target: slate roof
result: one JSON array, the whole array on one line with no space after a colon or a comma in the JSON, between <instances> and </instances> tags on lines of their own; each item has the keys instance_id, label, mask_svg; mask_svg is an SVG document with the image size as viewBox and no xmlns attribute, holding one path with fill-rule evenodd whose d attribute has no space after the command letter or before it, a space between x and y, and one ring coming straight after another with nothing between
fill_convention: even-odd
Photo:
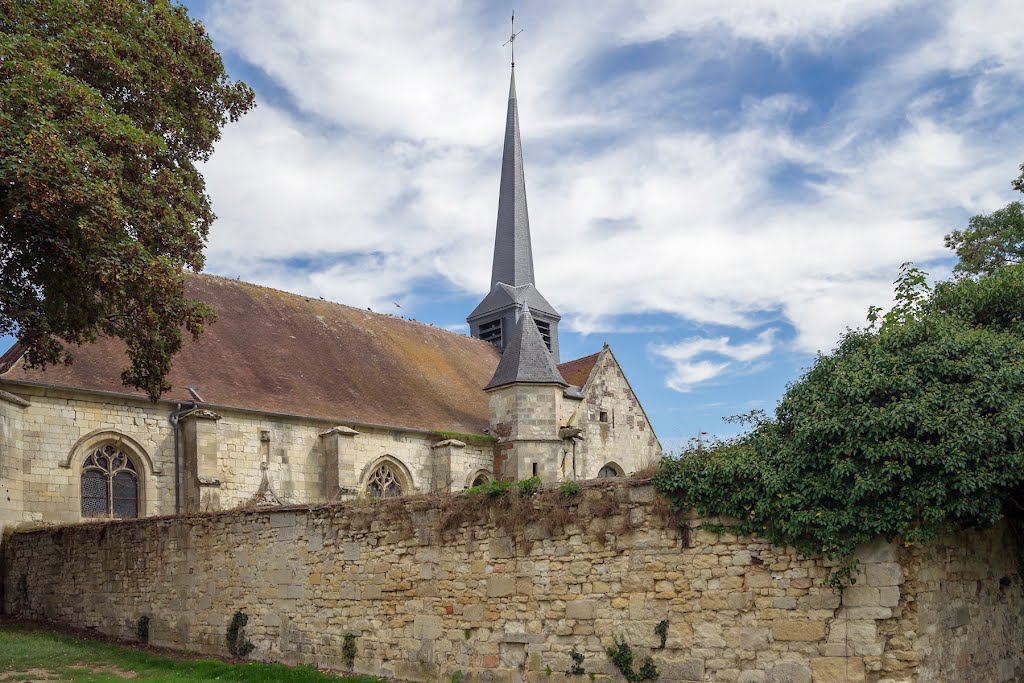
<instances>
[{"instance_id":1,"label":"slate roof","mask_svg":"<svg viewBox=\"0 0 1024 683\"><path fill-rule=\"evenodd\" d=\"M548 350L528 307L524 307L510 339L506 345L500 361L492 378L485 388L490 389L513 383L553 383L568 386L555 364L552 355Z\"/></svg>"},{"instance_id":2,"label":"slate roof","mask_svg":"<svg viewBox=\"0 0 1024 683\"><path fill-rule=\"evenodd\" d=\"M162 399L172 401L194 400L186 387L194 387L205 405L236 408L333 420L340 424L370 424L412 429L482 433L490 424L489 400L483 388L499 365L500 353L493 345L432 326L234 280L205 274L189 276L189 294L217 308L218 318L196 342L188 336L168 378L173 387ZM96 343L75 349L75 362L69 366L50 366L44 370L24 368L18 344L0 358L0 381L89 390L145 397L121 384L120 373L127 361L121 341L102 337ZM557 366L569 381L587 360L590 356Z\"/></svg>"},{"instance_id":3,"label":"slate roof","mask_svg":"<svg viewBox=\"0 0 1024 683\"><path fill-rule=\"evenodd\" d=\"M562 317L555 310L532 284L528 284L517 287L512 287L503 283L497 283L467 318L468 321L507 309L518 304L526 304L533 311L539 311L558 320Z\"/></svg>"},{"instance_id":4,"label":"slate roof","mask_svg":"<svg viewBox=\"0 0 1024 683\"><path fill-rule=\"evenodd\" d=\"M420 429L482 433L489 424L489 403L482 389L493 374L501 354L491 344L420 323L211 275L192 275L189 282L189 295L215 307L219 317L195 343L188 336L168 378L173 387L163 398L186 401L193 399L186 387L193 386L206 404L353 422ZM75 349L75 362L69 366L50 366L44 371L25 368L20 360L0 375L1 379L128 394L136 393L121 384L119 374L127 362L120 341L103 337L94 344Z\"/></svg>"},{"instance_id":5,"label":"slate roof","mask_svg":"<svg viewBox=\"0 0 1024 683\"><path fill-rule=\"evenodd\" d=\"M517 286L534 283L534 272L521 143L515 83L515 74L513 66L510 85L502 163L491 285L492 289L499 283Z\"/></svg>"}]
</instances>

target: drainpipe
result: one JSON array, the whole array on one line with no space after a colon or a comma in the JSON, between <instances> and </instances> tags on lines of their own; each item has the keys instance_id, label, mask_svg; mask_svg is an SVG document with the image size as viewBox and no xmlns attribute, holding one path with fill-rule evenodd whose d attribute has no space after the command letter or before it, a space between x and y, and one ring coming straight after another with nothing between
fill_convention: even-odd
<instances>
[{"instance_id":1,"label":"drainpipe","mask_svg":"<svg viewBox=\"0 0 1024 683\"><path fill-rule=\"evenodd\" d=\"M180 514L180 467L179 444L179 423L182 416L196 409L197 405L195 401L190 401L188 406L183 408L181 403L176 404L176 409L172 411L169 417L171 423L174 427L174 463L175 483L174 487L175 493L175 515Z\"/></svg>"}]
</instances>

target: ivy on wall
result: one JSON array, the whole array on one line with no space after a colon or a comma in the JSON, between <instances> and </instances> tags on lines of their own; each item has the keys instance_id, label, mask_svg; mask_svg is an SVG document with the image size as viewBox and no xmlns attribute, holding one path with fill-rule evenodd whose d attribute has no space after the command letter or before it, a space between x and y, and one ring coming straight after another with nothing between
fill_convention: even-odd
<instances>
[{"instance_id":1,"label":"ivy on wall","mask_svg":"<svg viewBox=\"0 0 1024 683\"><path fill-rule=\"evenodd\" d=\"M941 283L929 291L919 270L906 266L897 282L896 312L879 321L877 308L872 310L868 329L848 331L834 352L819 356L803 377L788 387L773 416L751 414L749 433L725 442L695 444L678 459L665 459L653 482L678 510L695 508L702 514L724 514L738 519L738 533L764 536L778 545L793 545L803 552L838 558L849 556L856 546L879 536L917 544L955 530L990 526L1002 516L1021 517L1024 507L1024 266L1009 266L983 277Z\"/></svg>"}]
</instances>

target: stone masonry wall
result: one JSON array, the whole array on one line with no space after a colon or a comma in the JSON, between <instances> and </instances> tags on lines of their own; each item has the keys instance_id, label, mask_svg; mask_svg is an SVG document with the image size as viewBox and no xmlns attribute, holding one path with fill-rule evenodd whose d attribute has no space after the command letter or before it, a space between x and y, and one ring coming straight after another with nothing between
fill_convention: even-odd
<instances>
[{"instance_id":1,"label":"stone masonry wall","mask_svg":"<svg viewBox=\"0 0 1024 683\"><path fill-rule=\"evenodd\" d=\"M601 468L609 464L625 475L632 474L659 460L662 454L661 446L638 399L612 353L606 348L600 355L582 402L571 406L573 413L564 423L582 428L581 439L576 442L576 479L589 479L597 477Z\"/></svg>"},{"instance_id":2,"label":"stone masonry wall","mask_svg":"<svg viewBox=\"0 0 1024 683\"><path fill-rule=\"evenodd\" d=\"M123 442L140 471L143 516L174 514L174 431L168 417L176 405L126 397L112 397L75 391L19 385L5 382L0 387L9 398L0 397L0 529L21 522L77 522L81 520L80 476L82 464L90 448L104 442ZM198 474L208 481L202 485L202 510L223 510L244 504L259 492L265 478L276 499L289 504L315 504L334 498L321 481L327 464L322 434L337 424L333 422L216 408L218 420L203 420L199 449L202 456ZM341 485L354 490L363 484L368 469L387 455L401 463L411 491L427 492L434 486L435 462L440 454L431 448L441 437L427 433L358 426L356 435L344 441L336 468ZM470 445L458 449L449 488L461 491L471 470L490 469L494 459L491 445ZM184 476L192 470L183 462L183 490L189 485ZM181 443L182 459L188 449Z\"/></svg>"},{"instance_id":3,"label":"stone masonry wall","mask_svg":"<svg viewBox=\"0 0 1024 683\"><path fill-rule=\"evenodd\" d=\"M1017 549L1003 528L961 536L922 549L879 542L862 549L859 581L841 594L821 584L830 571L826 563L762 541L701 529L704 519L690 518L682 530L665 521L665 507L651 488L627 482L591 483L568 503L555 492L543 494L524 529L517 531L495 516L468 519L444 534L437 521L446 501L422 497L368 504L240 512L194 517L91 524L13 533L3 546L5 612L27 618L49 620L130 638L140 615L149 615L152 644L225 655L225 630L236 609L247 612L255 658L344 669L341 649L345 634L356 634L355 671L419 681L448 681L459 670L463 681L587 682L587 678L566 675L573 647L586 657L582 667L598 681L623 681L604 653L617 636L633 648L637 660L652 655L664 681L726 681L736 683L1007 681L1024 678L1024 658L1020 646L1024 593L1016 565ZM669 627L664 649L655 630L664 619ZM564 527L549 524L559 514L570 519Z\"/></svg>"}]
</instances>

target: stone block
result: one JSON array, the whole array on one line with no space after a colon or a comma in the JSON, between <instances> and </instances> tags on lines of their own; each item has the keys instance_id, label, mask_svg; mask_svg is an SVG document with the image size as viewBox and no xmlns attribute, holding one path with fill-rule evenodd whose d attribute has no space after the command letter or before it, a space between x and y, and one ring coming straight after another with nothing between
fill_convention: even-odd
<instances>
[{"instance_id":1,"label":"stone block","mask_svg":"<svg viewBox=\"0 0 1024 683\"><path fill-rule=\"evenodd\" d=\"M811 660L812 683L864 683L866 677L864 661L859 657L819 657Z\"/></svg>"},{"instance_id":2,"label":"stone block","mask_svg":"<svg viewBox=\"0 0 1024 683\"><path fill-rule=\"evenodd\" d=\"M727 644L722 636L723 632L723 628L721 624L717 622L705 621L693 625L694 643L702 647L714 648L725 647Z\"/></svg>"},{"instance_id":3,"label":"stone block","mask_svg":"<svg viewBox=\"0 0 1024 683\"><path fill-rule=\"evenodd\" d=\"M431 640L436 639L442 636L444 632L442 618L438 616L428 615L417 615L414 620L413 632L414 638Z\"/></svg>"},{"instance_id":4,"label":"stone block","mask_svg":"<svg viewBox=\"0 0 1024 683\"><path fill-rule=\"evenodd\" d=\"M858 585L853 585L845 588L842 595L842 604L849 607L872 606L879 606L879 588L870 586Z\"/></svg>"},{"instance_id":5,"label":"stone block","mask_svg":"<svg viewBox=\"0 0 1024 683\"><path fill-rule=\"evenodd\" d=\"M846 609L844 613L847 619L860 621L865 620L876 620L889 619L892 615L892 608L876 606L866 606L862 607L851 607Z\"/></svg>"},{"instance_id":6,"label":"stone block","mask_svg":"<svg viewBox=\"0 0 1024 683\"><path fill-rule=\"evenodd\" d=\"M493 576L488 579L488 586L487 591L488 597L506 597L515 593L516 587L516 582L514 577L506 576Z\"/></svg>"},{"instance_id":7,"label":"stone block","mask_svg":"<svg viewBox=\"0 0 1024 683\"><path fill-rule=\"evenodd\" d=\"M485 606L482 604L472 604L464 607L463 614L464 619L471 621L481 621L484 619L485 611Z\"/></svg>"},{"instance_id":8,"label":"stone block","mask_svg":"<svg viewBox=\"0 0 1024 683\"><path fill-rule=\"evenodd\" d=\"M771 587L773 581L770 573L764 569L750 569L745 575L745 584L748 589L765 588Z\"/></svg>"},{"instance_id":9,"label":"stone block","mask_svg":"<svg viewBox=\"0 0 1024 683\"><path fill-rule=\"evenodd\" d=\"M740 648L751 652L768 649L770 646L769 631L767 628L755 627L741 627L738 632L739 638Z\"/></svg>"},{"instance_id":10,"label":"stone block","mask_svg":"<svg viewBox=\"0 0 1024 683\"><path fill-rule=\"evenodd\" d=\"M825 634L825 623L806 620L777 620L772 625L772 633L775 641L815 641L823 639Z\"/></svg>"},{"instance_id":11,"label":"stone block","mask_svg":"<svg viewBox=\"0 0 1024 683\"><path fill-rule=\"evenodd\" d=\"M875 563L889 563L898 561L898 547L896 542L888 542L881 538L865 544L859 547L856 552L856 556L862 564Z\"/></svg>"},{"instance_id":12,"label":"stone block","mask_svg":"<svg viewBox=\"0 0 1024 683\"><path fill-rule=\"evenodd\" d=\"M770 667L767 672L766 683L811 683L811 670L807 665L801 662L781 662Z\"/></svg>"},{"instance_id":13,"label":"stone block","mask_svg":"<svg viewBox=\"0 0 1024 683\"><path fill-rule=\"evenodd\" d=\"M703 681L705 677L705 664L704 660L695 658L687 658L678 660L670 659L662 660L657 662L660 676L660 680L669 681Z\"/></svg>"},{"instance_id":14,"label":"stone block","mask_svg":"<svg viewBox=\"0 0 1024 683\"><path fill-rule=\"evenodd\" d=\"M491 559L507 559L513 557L514 553L512 541L508 536L499 536L490 538L488 546Z\"/></svg>"},{"instance_id":15,"label":"stone block","mask_svg":"<svg viewBox=\"0 0 1024 683\"><path fill-rule=\"evenodd\" d=\"M642 486L641 487L628 488L628 501L631 503L652 503L655 499L656 493L653 486Z\"/></svg>"},{"instance_id":16,"label":"stone block","mask_svg":"<svg viewBox=\"0 0 1024 683\"><path fill-rule=\"evenodd\" d=\"M596 602L588 600L577 600L569 603L566 607L566 617L570 619L583 619L581 620L594 619L596 616Z\"/></svg>"},{"instance_id":17,"label":"stone block","mask_svg":"<svg viewBox=\"0 0 1024 683\"><path fill-rule=\"evenodd\" d=\"M864 567L867 585L879 587L886 586L898 586L902 584L904 580L902 567L897 563L890 563L869 564Z\"/></svg>"},{"instance_id":18,"label":"stone block","mask_svg":"<svg viewBox=\"0 0 1024 683\"><path fill-rule=\"evenodd\" d=\"M739 673L736 683L765 683L766 679L766 673L763 671L757 671L751 670L749 671L743 671Z\"/></svg>"},{"instance_id":19,"label":"stone block","mask_svg":"<svg viewBox=\"0 0 1024 683\"><path fill-rule=\"evenodd\" d=\"M900 587L881 587L879 590L879 605L885 607L894 607L898 606L900 597Z\"/></svg>"}]
</instances>

